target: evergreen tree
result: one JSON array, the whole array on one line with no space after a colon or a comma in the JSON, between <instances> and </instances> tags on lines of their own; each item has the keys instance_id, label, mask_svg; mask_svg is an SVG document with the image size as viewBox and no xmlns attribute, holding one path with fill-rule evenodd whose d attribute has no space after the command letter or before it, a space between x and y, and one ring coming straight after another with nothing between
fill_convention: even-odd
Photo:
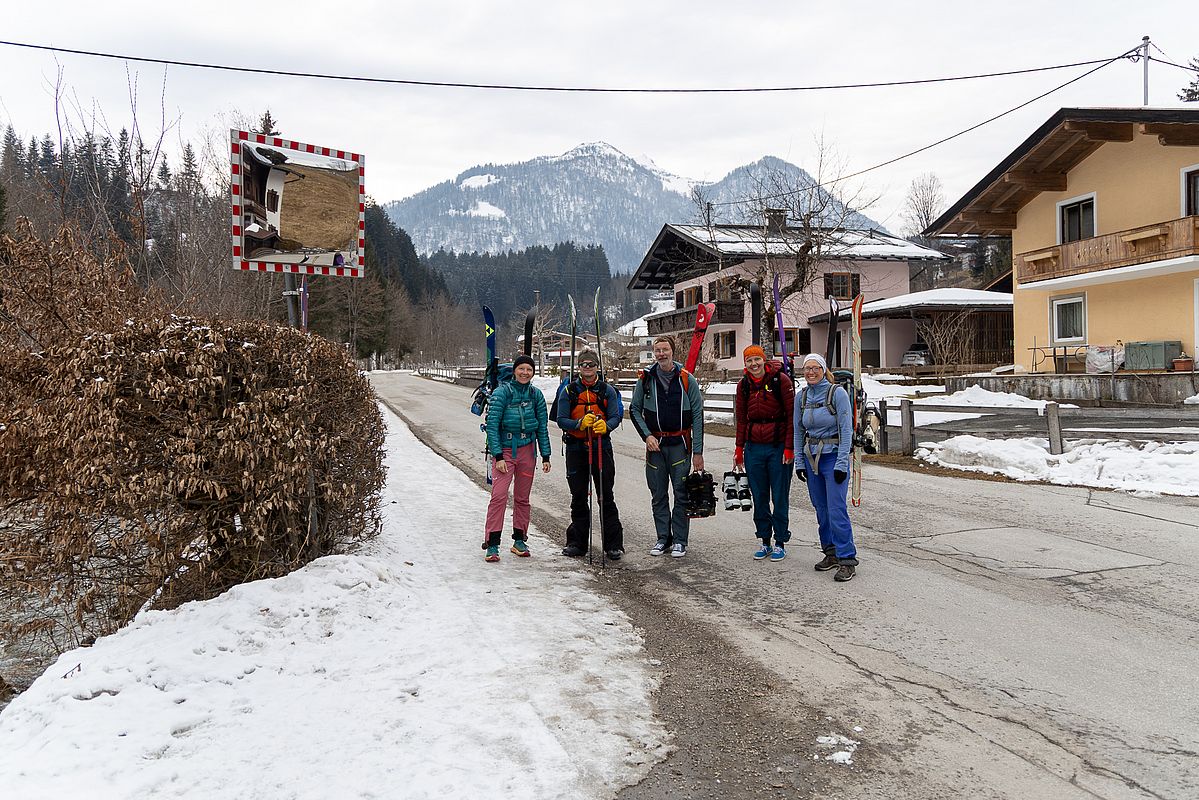
<instances>
[{"instance_id":1,"label":"evergreen tree","mask_svg":"<svg viewBox=\"0 0 1199 800\"><path fill-rule=\"evenodd\" d=\"M257 125L256 132L271 136L277 136L281 133L275 128L276 122L268 109L264 112Z\"/></svg>"},{"instance_id":2,"label":"evergreen tree","mask_svg":"<svg viewBox=\"0 0 1199 800\"><path fill-rule=\"evenodd\" d=\"M1188 102L1199 102L1199 74L1197 74L1191 82L1178 93L1178 98L1183 101ZM1199 72L1199 58L1192 58L1189 66Z\"/></svg>"},{"instance_id":3,"label":"evergreen tree","mask_svg":"<svg viewBox=\"0 0 1199 800\"><path fill-rule=\"evenodd\" d=\"M167 156L163 154L156 174L157 188L161 190L166 191L170 189L172 184L172 176L171 171L168 165Z\"/></svg>"},{"instance_id":4,"label":"evergreen tree","mask_svg":"<svg viewBox=\"0 0 1199 800\"><path fill-rule=\"evenodd\" d=\"M23 144L10 124L5 131L0 159L0 176L6 182L11 183L23 176L25 169L25 153Z\"/></svg>"}]
</instances>

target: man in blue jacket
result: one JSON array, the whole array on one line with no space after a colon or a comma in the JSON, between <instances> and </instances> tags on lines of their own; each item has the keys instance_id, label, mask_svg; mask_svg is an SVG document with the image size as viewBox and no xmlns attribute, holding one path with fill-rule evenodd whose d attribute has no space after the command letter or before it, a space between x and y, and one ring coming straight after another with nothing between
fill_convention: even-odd
<instances>
[{"instance_id":1,"label":"man in blue jacket","mask_svg":"<svg viewBox=\"0 0 1199 800\"><path fill-rule=\"evenodd\" d=\"M655 363L642 374L633 391L630 416L636 430L646 444L646 473L657 537L649 555L659 556L668 551L675 559L686 555L689 535L689 520L686 507L687 493L685 483L688 473L703 470L703 400L698 383L674 358L674 342L669 336L658 336L652 346ZM672 511L667 497L673 486L674 506Z\"/></svg>"}]
</instances>

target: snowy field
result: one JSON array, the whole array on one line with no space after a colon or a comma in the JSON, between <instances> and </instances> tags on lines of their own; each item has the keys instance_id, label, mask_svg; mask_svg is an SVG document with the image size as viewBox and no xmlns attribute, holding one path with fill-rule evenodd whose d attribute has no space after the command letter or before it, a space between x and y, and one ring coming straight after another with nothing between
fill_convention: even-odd
<instances>
[{"instance_id":1,"label":"snowy field","mask_svg":"<svg viewBox=\"0 0 1199 800\"><path fill-rule=\"evenodd\" d=\"M319 798L363 797L578 798L610 797L619 786L635 782L668 753L667 733L651 712L657 675L628 619L592 589L593 574L564 559L547 557L555 547L531 530L532 559L504 554L500 564L485 564L479 544L487 495L389 415L384 534L354 555L325 557L286 577L242 585L211 601L140 615L130 626L92 646L67 652L0 715L0 797L9 798Z\"/></svg>"}]
</instances>

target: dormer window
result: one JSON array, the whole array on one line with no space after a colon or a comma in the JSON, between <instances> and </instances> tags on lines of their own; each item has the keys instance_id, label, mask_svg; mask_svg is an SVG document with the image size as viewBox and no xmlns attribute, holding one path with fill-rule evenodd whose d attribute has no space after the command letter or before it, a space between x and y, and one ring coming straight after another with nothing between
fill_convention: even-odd
<instances>
[{"instance_id":1,"label":"dormer window","mask_svg":"<svg viewBox=\"0 0 1199 800\"><path fill-rule=\"evenodd\" d=\"M1095 233L1094 196L1082 200L1060 205L1060 223L1061 243L1066 243L1094 237Z\"/></svg>"}]
</instances>

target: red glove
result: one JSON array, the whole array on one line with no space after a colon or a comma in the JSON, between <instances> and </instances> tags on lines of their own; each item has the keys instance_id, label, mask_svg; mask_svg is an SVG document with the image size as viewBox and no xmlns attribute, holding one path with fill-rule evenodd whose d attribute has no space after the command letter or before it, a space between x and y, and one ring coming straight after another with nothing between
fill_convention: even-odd
<instances>
[{"instance_id":1,"label":"red glove","mask_svg":"<svg viewBox=\"0 0 1199 800\"><path fill-rule=\"evenodd\" d=\"M783 459L784 463L794 463L794 452L788 448L784 449Z\"/></svg>"},{"instance_id":2,"label":"red glove","mask_svg":"<svg viewBox=\"0 0 1199 800\"><path fill-rule=\"evenodd\" d=\"M733 460L734 466L738 466L744 463L744 458L743 447L735 447L734 458Z\"/></svg>"}]
</instances>

